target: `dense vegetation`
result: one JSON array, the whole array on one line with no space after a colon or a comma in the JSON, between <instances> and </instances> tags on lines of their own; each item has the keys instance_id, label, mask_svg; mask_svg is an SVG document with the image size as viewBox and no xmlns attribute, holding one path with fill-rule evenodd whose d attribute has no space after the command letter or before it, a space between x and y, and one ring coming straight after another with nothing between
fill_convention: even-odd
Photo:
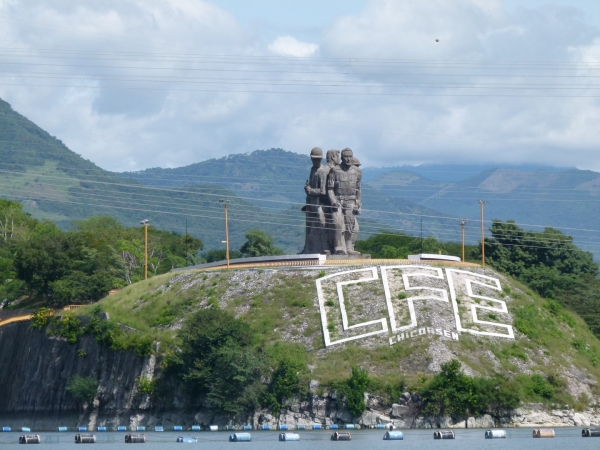
<instances>
[{"instance_id":1,"label":"dense vegetation","mask_svg":"<svg viewBox=\"0 0 600 450\"><path fill-rule=\"evenodd\" d=\"M489 264L501 271L507 273L526 284L542 296L556 301L560 304L578 313L586 322L594 334L600 338L600 279L598 279L598 264L594 261L591 253L580 250L573 242L573 238L551 228L547 228L541 232L527 231L517 226L511 221L505 222L494 220L491 228L492 238L485 241L486 258Z\"/></svg>"},{"instance_id":2,"label":"dense vegetation","mask_svg":"<svg viewBox=\"0 0 600 450\"><path fill-rule=\"evenodd\" d=\"M362 253L370 254L374 258L402 258L406 259L409 254L425 253L449 255L462 257L462 248L460 242L441 242L431 236L421 238L400 233L388 232L380 232L369 237L365 240L358 240L356 244L356 249ZM479 254L479 249L475 246L466 245L465 248L465 259L469 261L473 260L478 262Z\"/></svg>"},{"instance_id":3,"label":"dense vegetation","mask_svg":"<svg viewBox=\"0 0 600 450\"><path fill-rule=\"evenodd\" d=\"M144 230L140 227L125 228L111 217L94 217L75 222L71 231L62 231L53 222L36 220L24 213L20 203L0 199L0 300L12 306L23 305L19 300L25 300L57 306L73 303L83 303L97 300L107 295L109 290L131 284L144 278L145 251ZM189 265L197 261L196 255L203 245L200 240L189 235L184 236L149 227L148 234L148 254L149 276L165 273L173 268Z\"/></svg>"}]
</instances>

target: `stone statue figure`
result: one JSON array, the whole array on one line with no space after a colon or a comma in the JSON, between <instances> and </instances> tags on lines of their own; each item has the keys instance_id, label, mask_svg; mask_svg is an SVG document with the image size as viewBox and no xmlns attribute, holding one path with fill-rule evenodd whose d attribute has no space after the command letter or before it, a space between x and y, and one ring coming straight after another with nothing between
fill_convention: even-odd
<instances>
[{"instance_id":1,"label":"stone statue figure","mask_svg":"<svg viewBox=\"0 0 600 450\"><path fill-rule=\"evenodd\" d=\"M313 254L317 253L322 254L329 252L329 234L327 229L326 218L328 211L325 211L328 205L327 194L327 177L331 167L328 165L322 165L323 153L321 148L316 147L311 150L310 156L313 164L307 181L305 186L306 198L306 204L302 209L306 214L306 224L305 245L302 254Z\"/></svg>"},{"instance_id":2,"label":"stone statue figure","mask_svg":"<svg viewBox=\"0 0 600 450\"><path fill-rule=\"evenodd\" d=\"M362 174L360 169L355 165L358 161L354 159L352 149L346 148L341 153L341 164L330 169L327 181L327 195L331 209L334 236L333 243L333 250L336 255L359 255L354 249L354 244L357 239L359 228L356 216L361 212L361 182Z\"/></svg>"}]
</instances>

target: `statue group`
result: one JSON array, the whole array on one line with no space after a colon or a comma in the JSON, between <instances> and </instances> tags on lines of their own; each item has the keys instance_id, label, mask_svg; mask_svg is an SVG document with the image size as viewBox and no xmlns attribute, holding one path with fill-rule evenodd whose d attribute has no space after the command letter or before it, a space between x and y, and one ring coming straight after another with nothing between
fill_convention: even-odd
<instances>
[{"instance_id":1,"label":"statue group","mask_svg":"<svg viewBox=\"0 0 600 450\"><path fill-rule=\"evenodd\" d=\"M310 156L313 164L305 187L306 197L306 203L302 210L306 215L306 232L305 245L302 253L306 254L347 255L360 255L353 249L358 235L359 227L356 217L361 211L361 177L360 162L354 157L351 149L347 148L341 151L341 159L339 150L329 150L326 154L326 164L322 164L323 160L323 150L317 147L312 149Z\"/></svg>"}]
</instances>

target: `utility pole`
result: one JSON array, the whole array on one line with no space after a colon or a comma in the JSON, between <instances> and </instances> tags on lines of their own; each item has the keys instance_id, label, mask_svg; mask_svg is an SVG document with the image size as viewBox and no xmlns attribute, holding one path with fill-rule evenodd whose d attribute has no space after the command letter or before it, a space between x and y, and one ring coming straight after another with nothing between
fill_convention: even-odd
<instances>
[{"instance_id":1,"label":"utility pole","mask_svg":"<svg viewBox=\"0 0 600 450\"><path fill-rule=\"evenodd\" d=\"M481 222L481 247L482 267L485 267L485 243L484 238L485 240L484 231L484 206L487 202L483 200L480 199L479 202L480 206Z\"/></svg>"},{"instance_id":2,"label":"utility pole","mask_svg":"<svg viewBox=\"0 0 600 450\"><path fill-rule=\"evenodd\" d=\"M186 229L185 236L185 256L186 264L188 264L188 233L187 220L186 218L185 225L185 231Z\"/></svg>"},{"instance_id":3,"label":"utility pole","mask_svg":"<svg viewBox=\"0 0 600 450\"><path fill-rule=\"evenodd\" d=\"M465 262L465 227L467 220L465 219L463 219L460 223L462 231L462 262Z\"/></svg>"},{"instance_id":4,"label":"utility pole","mask_svg":"<svg viewBox=\"0 0 600 450\"><path fill-rule=\"evenodd\" d=\"M421 254L423 254L423 220L421 216L420 222L421 234L420 238L421 242Z\"/></svg>"},{"instance_id":5,"label":"utility pole","mask_svg":"<svg viewBox=\"0 0 600 450\"><path fill-rule=\"evenodd\" d=\"M145 280L149 279L148 278L148 228L149 220L145 219L140 222L140 224L144 225L145 229Z\"/></svg>"},{"instance_id":6,"label":"utility pole","mask_svg":"<svg viewBox=\"0 0 600 450\"><path fill-rule=\"evenodd\" d=\"M219 202L223 203L224 207L225 222L226 246L226 252L227 268L229 271L230 267L229 244L228 231L228 212L227 201L225 200L219 200Z\"/></svg>"}]
</instances>

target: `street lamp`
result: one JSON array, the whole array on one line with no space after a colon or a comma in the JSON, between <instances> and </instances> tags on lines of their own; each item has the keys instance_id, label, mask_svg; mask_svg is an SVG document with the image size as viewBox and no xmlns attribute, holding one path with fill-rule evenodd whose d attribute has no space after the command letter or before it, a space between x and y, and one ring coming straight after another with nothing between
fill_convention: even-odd
<instances>
[{"instance_id":1,"label":"street lamp","mask_svg":"<svg viewBox=\"0 0 600 450\"><path fill-rule=\"evenodd\" d=\"M460 222L460 224L462 231L462 262L466 261L465 260L465 226L467 221L468 220L464 219Z\"/></svg>"},{"instance_id":2,"label":"street lamp","mask_svg":"<svg viewBox=\"0 0 600 450\"><path fill-rule=\"evenodd\" d=\"M145 231L145 280L147 280L148 276L148 230L149 220L145 219L140 222L141 225L144 225Z\"/></svg>"},{"instance_id":3,"label":"street lamp","mask_svg":"<svg viewBox=\"0 0 600 450\"><path fill-rule=\"evenodd\" d=\"M226 247L226 252L227 268L229 271L230 267L229 245L228 230L228 214L227 201L222 199L218 201L224 205L225 224L225 228L226 240L225 239Z\"/></svg>"}]
</instances>

